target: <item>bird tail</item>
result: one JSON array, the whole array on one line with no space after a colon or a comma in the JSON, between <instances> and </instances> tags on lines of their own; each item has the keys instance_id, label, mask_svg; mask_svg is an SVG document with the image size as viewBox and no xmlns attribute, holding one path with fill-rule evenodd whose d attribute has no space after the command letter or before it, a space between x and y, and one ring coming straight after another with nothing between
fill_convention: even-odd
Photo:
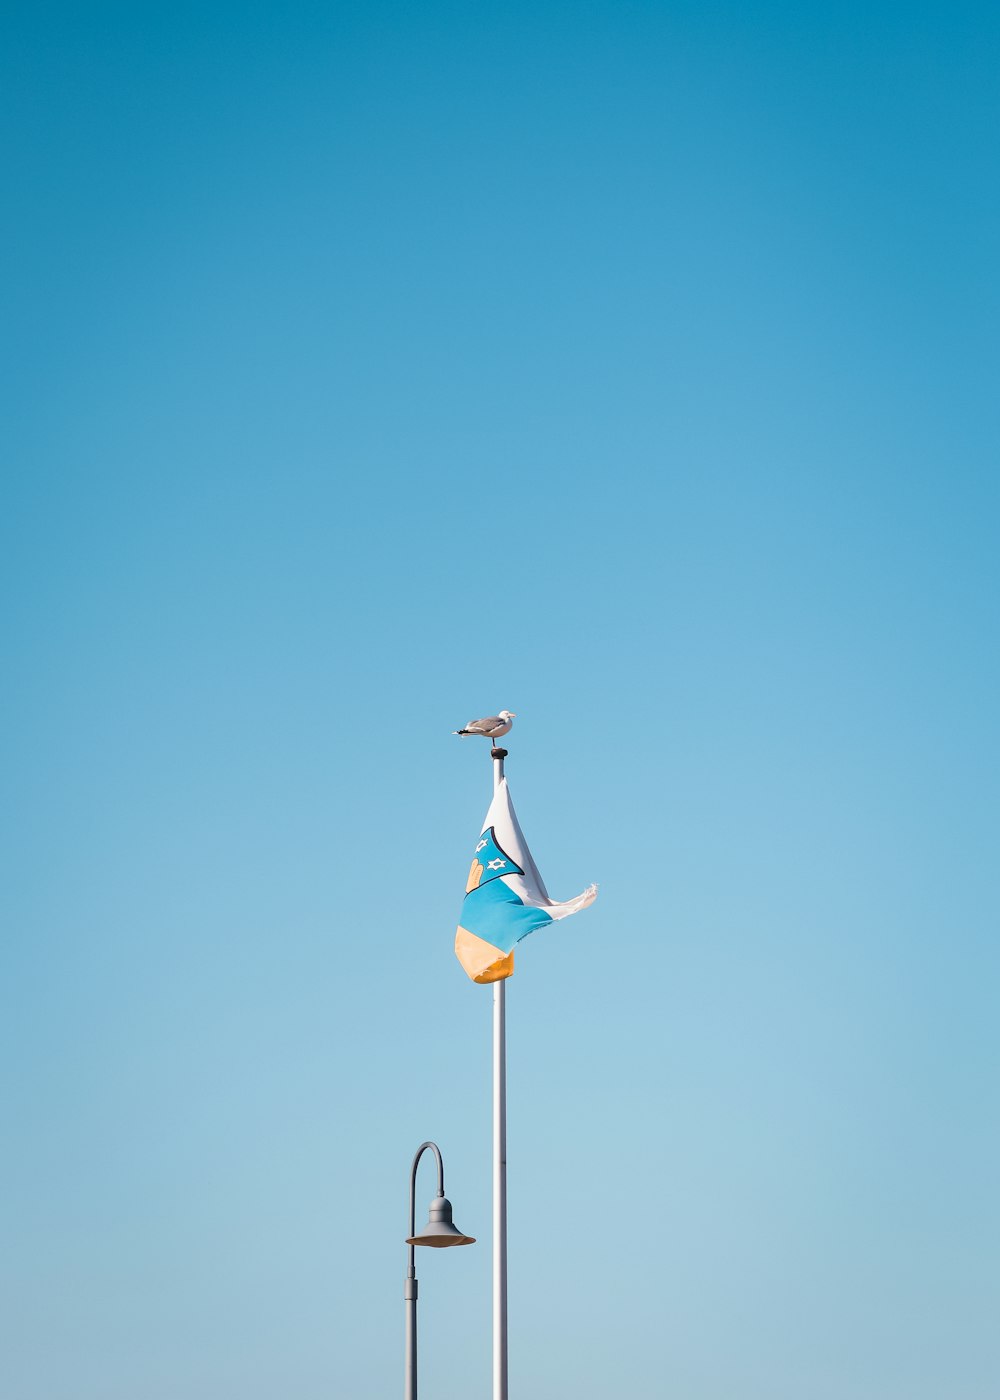
<instances>
[{"instance_id":1,"label":"bird tail","mask_svg":"<svg viewBox=\"0 0 1000 1400\"><path fill-rule=\"evenodd\" d=\"M453 732L454 734L462 736L468 736L471 732L467 729L461 729Z\"/></svg>"}]
</instances>

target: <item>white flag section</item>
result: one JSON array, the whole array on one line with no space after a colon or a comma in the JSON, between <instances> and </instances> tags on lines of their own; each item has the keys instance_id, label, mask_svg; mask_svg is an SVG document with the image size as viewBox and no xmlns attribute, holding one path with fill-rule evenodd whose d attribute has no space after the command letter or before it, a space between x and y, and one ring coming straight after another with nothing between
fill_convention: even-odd
<instances>
[{"instance_id":1,"label":"white flag section","mask_svg":"<svg viewBox=\"0 0 1000 1400\"><path fill-rule=\"evenodd\" d=\"M506 779L501 780L495 793L473 855L455 946L456 954L471 979L484 984L509 977L514 971L514 945L536 929L586 908L597 896L597 885L591 885L573 900L552 901L530 852L513 808Z\"/></svg>"}]
</instances>

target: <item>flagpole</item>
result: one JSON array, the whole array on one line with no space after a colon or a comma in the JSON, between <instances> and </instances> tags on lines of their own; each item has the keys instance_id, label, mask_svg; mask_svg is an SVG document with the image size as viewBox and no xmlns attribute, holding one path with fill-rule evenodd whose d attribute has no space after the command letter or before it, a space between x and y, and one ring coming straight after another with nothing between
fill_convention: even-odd
<instances>
[{"instance_id":1,"label":"flagpole","mask_svg":"<svg viewBox=\"0 0 1000 1400\"><path fill-rule=\"evenodd\" d=\"M507 1192L505 994L506 978L493 983L493 1328L493 1400L508 1400L507 1259ZM508 752L502 748L493 747L493 790L496 795L504 776L504 759Z\"/></svg>"}]
</instances>

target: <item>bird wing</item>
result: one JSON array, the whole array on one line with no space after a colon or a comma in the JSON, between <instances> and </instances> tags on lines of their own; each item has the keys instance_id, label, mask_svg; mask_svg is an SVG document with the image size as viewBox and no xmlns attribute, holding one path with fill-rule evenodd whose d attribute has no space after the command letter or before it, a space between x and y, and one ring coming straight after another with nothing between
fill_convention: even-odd
<instances>
[{"instance_id":1,"label":"bird wing","mask_svg":"<svg viewBox=\"0 0 1000 1400\"><path fill-rule=\"evenodd\" d=\"M466 726L467 731L479 734L489 734L495 729L504 727L505 722L498 716L492 716L478 719L471 722Z\"/></svg>"}]
</instances>

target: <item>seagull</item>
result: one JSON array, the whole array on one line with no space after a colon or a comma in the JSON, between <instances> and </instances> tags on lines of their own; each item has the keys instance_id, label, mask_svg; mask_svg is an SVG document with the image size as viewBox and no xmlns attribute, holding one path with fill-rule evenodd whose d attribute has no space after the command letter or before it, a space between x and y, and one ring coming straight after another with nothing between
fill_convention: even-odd
<instances>
[{"instance_id":1,"label":"seagull","mask_svg":"<svg viewBox=\"0 0 1000 1400\"><path fill-rule=\"evenodd\" d=\"M497 740L508 733L512 726L512 721L516 714L505 709L500 711L498 715L474 720L461 729L453 732L458 735L464 736L477 735Z\"/></svg>"}]
</instances>

